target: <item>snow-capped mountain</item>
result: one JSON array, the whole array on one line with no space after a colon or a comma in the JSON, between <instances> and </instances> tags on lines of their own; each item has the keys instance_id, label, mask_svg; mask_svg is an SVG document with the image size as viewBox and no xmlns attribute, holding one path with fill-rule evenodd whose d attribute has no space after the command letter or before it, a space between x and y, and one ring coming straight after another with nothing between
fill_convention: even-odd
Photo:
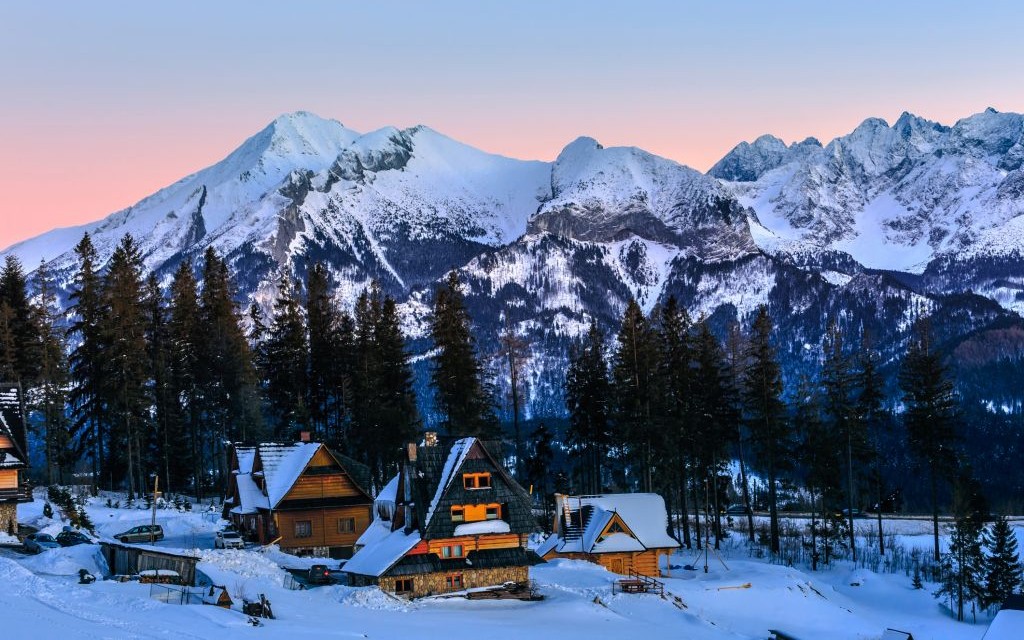
<instances>
[{"instance_id":1,"label":"snow-capped mountain","mask_svg":"<svg viewBox=\"0 0 1024 640\"><path fill-rule=\"evenodd\" d=\"M1020 115L985 112L947 128L906 114L892 127L874 119L823 147L814 138L790 146L769 135L738 146L706 175L633 147L605 148L588 137L570 142L553 162L516 160L479 151L423 126L358 133L337 122L303 112L281 116L222 160L97 223L48 233L9 248L31 269L43 258L66 279L74 269L73 247L88 230L104 261L125 232L139 240L146 266L165 277L184 259L195 259L212 246L234 266L241 296L269 304L282 271L300 277L311 262L322 261L331 269L340 304L348 305L373 278L402 303L406 327L418 355L430 353L425 333L434 283L453 267L461 272L483 355L495 351L497 335L509 326L529 340L532 356L529 371L531 413L561 413L562 378L568 347L594 319L611 332L630 297L650 311L668 295L676 295L694 317L707 316L717 328L749 317L761 303L774 308L784 366L790 377L816 364L826 322L838 318L853 334L868 326L889 358L897 353L915 316L928 312L943 318L939 338L949 342L1015 316L977 295L947 296L947 291L976 290L1014 308L1017 299L1001 300L999 292L1024 280L1024 260L1012 232L1024 205Z\"/></svg>"},{"instance_id":2,"label":"snow-capped mountain","mask_svg":"<svg viewBox=\"0 0 1024 640\"><path fill-rule=\"evenodd\" d=\"M816 149L807 149L807 142L788 147L773 138L760 138L751 145L740 144L712 169L711 174L722 179L739 201L757 213L751 227L757 246L774 255L786 255L811 264L823 255L848 254L859 266L927 275L932 289L945 292L971 290L982 292L1010 308L1019 309L1015 286L993 286L994 281L966 280L950 274L950 264L959 264L966 273L972 263L999 260L1018 263L1024 243L1024 115L987 110L945 127L905 112L892 126L877 117L866 120L852 132ZM993 279L1016 277L1006 271Z\"/></svg>"}]
</instances>

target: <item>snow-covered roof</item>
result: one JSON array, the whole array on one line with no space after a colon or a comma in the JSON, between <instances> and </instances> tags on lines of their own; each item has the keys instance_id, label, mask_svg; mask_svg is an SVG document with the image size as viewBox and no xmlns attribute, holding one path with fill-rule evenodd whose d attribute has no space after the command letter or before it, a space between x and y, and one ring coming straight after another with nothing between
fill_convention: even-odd
<instances>
[{"instance_id":1,"label":"snow-covered roof","mask_svg":"<svg viewBox=\"0 0 1024 640\"><path fill-rule=\"evenodd\" d=\"M238 463L237 473L244 474L251 473L256 451L256 447L252 446L236 446L234 450Z\"/></svg>"},{"instance_id":2,"label":"snow-covered roof","mask_svg":"<svg viewBox=\"0 0 1024 640\"><path fill-rule=\"evenodd\" d=\"M396 563L420 541L418 530L406 535L405 530L399 529L372 544L359 550L345 563L343 570L348 573L378 577L384 573Z\"/></svg>"},{"instance_id":3,"label":"snow-covered roof","mask_svg":"<svg viewBox=\"0 0 1024 640\"><path fill-rule=\"evenodd\" d=\"M486 520L482 521L460 524L455 527L454 534L456 536L476 535L496 533L509 533L511 530L509 523L503 520Z\"/></svg>"},{"instance_id":4,"label":"snow-covered roof","mask_svg":"<svg viewBox=\"0 0 1024 640\"><path fill-rule=\"evenodd\" d=\"M374 520L380 519L386 521L393 520L396 509L399 480L400 476L396 474L384 487L379 493L375 499L374 504Z\"/></svg>"},{"instance_id":5,"label":"snow-covered roof","mask_svg":"<svg viewBox=\"0 0 1024 640\"><path fill-rule=\"evenodd\" d=\"M985 640L1019 640L1021 636L1021 630L1024 629L1024 611L1003 608L996 615L982 639Z\"/></svg>"},{"instance_id":6,"label":"snow-covered roof","mask_svg":"<svg viewBox=\"0 0 1024 640\"><path fill-rule=\"evenodd\" d=\"M676 548L681 545L667 533L668 517L664 501L660 495L651 493L631 494L610 494L590 496L557 496L556 513L563 514L567 510L572 520L581 523L581 530L570 533L565 532L565 523L560 520L555 532L538 547L537 553L542 556L552 551L560 553L597 553L632 552L660 548ZM617 515L627 530L601 535Z\"/></svg>"},{"instance_id":7,"label":"snow-covered roof","mask_svg":"<svg viewBox=\"0 0 1024 640\"><path fill-rule=\"evenodd\" d=\"M427 528L438 504L467 457L477 438L470 437L457 440L451 447L442 472L434 495L427 512L423 525L423 529Z\"/></svg>"},{"instance_id":8,"label":"snow-covered roof","mask_svg":"<svg viewBox=\"0 0 1024 640\"><path fill-rule=\"evenodd\" d=\"M271 508L276 507L295 483L298 478L323 444L307 442L300 442L292 444L260 444L258 448L258 454L262 467L260 471L254 473L253 475L261 474L264 480L269 503Z\"/></svg>"},{"instance_id":9,"label":"snow-covered roof","mask_svg":"<svg viewBox=\"0 0 1024 640\"><path fill-rule=\"evenodd\" d=\"M239 515L256 513L258 509L270 509L268 497L259 489L250 473L240 473L236 475L236 484L238 493L239 503L231 509L231 512Z\"/></svg>"},{"instance_id":10,"label":"snow-covered roof","mask_svg":"<svg viewBox=\"0 0 1024 640\"><path fill-rule=\"evenodd\" d=\"M391 534L391 522L374 518L366 529L357 540L355 544L356 549L360 549L377 543Z\"/></svg>"}]
</instances>

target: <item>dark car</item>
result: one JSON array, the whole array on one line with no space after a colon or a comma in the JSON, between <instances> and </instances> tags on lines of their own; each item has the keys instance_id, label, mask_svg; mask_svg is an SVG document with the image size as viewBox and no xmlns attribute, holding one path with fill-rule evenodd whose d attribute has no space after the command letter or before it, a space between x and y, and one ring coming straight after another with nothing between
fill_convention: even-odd
<instances>
[{"instance_id":1,"label":"dark car","mask_svg":"<svg viewBox=\"0 0 1024 640\"><path fill-rule=\"evenodd\" d=\"M747 507L741 504L735 504L730 506L724 511L728 515L746 515L751 512Z\"/></svg>"},{"instance_id":2,"label":"dark car","mask_svg":"<svg viewBox=\"0 0 1024 640\"><path fill-rule=\"evenodd\" d=\"M63 547L67 547L76 546L82 544L91 544L94 542L87 536L78 531L64 531L56 536L56 542Z\"/></svg>"},{"instance_id":3,"label":"dark car","mask_svg":"<svg viewBox=\"0 0 1024 640\"><path fill-rule=\"evenodd\" d=\"M161 525L140 525L121 533L112 536L118 540L125 543L142 543L149 542L151 539L155 541L163 540L164 533Z\"/></svg>"},{"instance_id":4,"label":"dark car","mask_svg":"<svg viewBox=\"0 0 1024 640\"><path fill-rule=\"evenodd\" d=\"M57 548L61 546L51 535L43 533L34 533L25 537L23 543L24 548L27 552L34 553L40 553L45 550Z\"/></svg>"},{"instance_id":5,"label":"dark car","mask_svg":"<svg viewBox=\"0 0 1024 640\"><path fill-rule=\"evenodd\" d=\"M319 564L310 566L308 573L307 580L310 584L319 584L317 585L329 584L333 582L329 568L326 565Z\"/></svg>"}]
</instances>

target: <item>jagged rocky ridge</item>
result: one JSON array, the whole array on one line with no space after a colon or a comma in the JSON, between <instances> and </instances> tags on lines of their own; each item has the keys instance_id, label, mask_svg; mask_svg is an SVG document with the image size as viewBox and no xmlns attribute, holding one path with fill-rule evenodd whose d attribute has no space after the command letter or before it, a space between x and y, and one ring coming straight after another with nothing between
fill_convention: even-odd
<instances>
[{"instance_id":1,"label":"jagged rocky ridge","mask_svg":"<svg viewBox=\"0 0 1024 640\"><path fill-rule=\"evenodd\" d=\"M825 324L835 317L852 332L869 327L890 363L901 349L913 318L923 313L937 314L940 339L951 345L977 338L992 324L1016 322L1017 294L1024 272L1015 230L1023 204L1021 115L984 112L947 128L906 114L892 127L874 119L823 147L813 138L790 146L769 135L738 146L706 175L635 148L605 148L589 137L571 142L553 162L521 161L484 153L423 127L359 133L304 112L281 116L223 160L101 221L80 228L54 231L10 248L31 268L43 257L66 279L74 267L73 245L88 229L104 260L126 231L141 241L147 267L167 277L183 258L196 258L211 245L228 258L238 275L241 296L269 303L280 270L301 274L310 262L323 260L333 272L340 304L348 304L372 278L403 302L406 326L418 354L429 352L424 336L433 283L452 267L462 271L483 354L494 353L498 332L510 325L531 341L530 412L541 415L561 414L561 382L568 347L594 317L611 332L630 296L650 310L667 295L677 295L694 316L707 315L719 329L734 319L745 320L760 303L770 304L778 324L784 365L790 381L816 365ZM428 357L416 365L425 373Z\"/></svg>"}]
</instances>

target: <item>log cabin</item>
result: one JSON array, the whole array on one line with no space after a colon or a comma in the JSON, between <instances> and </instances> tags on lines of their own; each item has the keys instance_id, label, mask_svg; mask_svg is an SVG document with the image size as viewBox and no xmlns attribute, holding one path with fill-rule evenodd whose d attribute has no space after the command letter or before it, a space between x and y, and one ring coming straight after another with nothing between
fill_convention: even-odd
<instances>
[{"instance_id":1,"label":"log cabin","mask_svg":"<svg viewBox=\"0 0 1024 640\"><path fill-rule=\"evenodd\" d=\"M536 528L530 497L478 438L466 438L445 442L429 438L424 446L408 445L402 470L392 484L393 497L384 490L378 503L377 521L360 542L364 545L343 567L354 586L378 585L384 591L411 598L528 581L529 567L542 561L534 552L526 548L528 537Z\"/></svg>"},{"instance_id":2,"label":"log cabin","mask_svg":"<svg viewBox=\"0 0 1024 640\"><path fill-rule=\"evenodd\" d=\"M660 495L651 493L572 496L557 494L553 532L535 551L546 560L557 558L581 559L599 564L614 573L628 574L632 571L648 577L660 577L660 557L669 555L681 545L668 532L668 516L664 501Z\"/></svg>"},{"instance_id":3,"label":"log cabin","mask_svg":"<svg viewBox=\"0 0 1024 640\"><path fill-rule=\"evenodd\" d=\"M27 483L28 458L26 454L26 437L24 417L24 409L20 385L16 384L0 384L0 534L17 535L17 504L32 501L31 487Z\"/></svg>"},{"instance_id":4,"label":"log cabin","mask_svg":"<svg viewBox=\"0 0 1024 640\"><path fill-rule=\"evenodd\" d=\"M286 444L233 445L228 453L231 471L225 504L224 517L232 522L243 535L262 544L276 543L287 553L336 558L351 557L356 542L371 522L373 501L366 487L370 476L364 466L333 451L321 443L299 442Z\"/></svg>"}]
</instances>

